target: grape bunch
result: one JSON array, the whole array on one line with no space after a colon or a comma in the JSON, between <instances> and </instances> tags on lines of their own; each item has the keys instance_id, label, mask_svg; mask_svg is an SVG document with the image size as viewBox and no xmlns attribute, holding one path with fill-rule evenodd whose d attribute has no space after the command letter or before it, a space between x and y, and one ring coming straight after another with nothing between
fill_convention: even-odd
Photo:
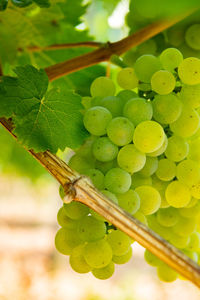
<instances>
[{"instance_id":1,"label":"grape bunch","mask_svg":"<svg viewBox=\"0 0 200 300\"><path fill-rule=\"evenodd\" d=\"M200 91L200 59L194 57L184 58L181 52L175 48L166 48L159 57L151 55L144 55L138 58L133 68L128 67L120 70L117 76L116 85L110 78L100 77L95 79L90 88L91 96L81 98L84 107L83 124L91 136L75 152L68 163L71 168L89 177L97 189L137 219L147 225L165 239L178 248L196 262L200 259ZM90 272L99 279L106 279L113 275L115 264L125 264L132 256L131 240L127 235L116 228L106 220L83 204L74 201L63 205L58 213L58 222L62 228L57 232L55 240L56 247L62 254L70 256L69 260L72 268L77 272L82 273ZM156 268L160 279L168 282L173 281L180 276L173 270L150 252L145 250L145 261ZM61 189L62 198L65 195Z\"/></svg>"},{"instance_id":2,"label":"grape bunch","mask_svg":"<svg viewBox=\"0 0 200 300\"><path fill-rule=\"evenodd\" d=\"M172 47L177 47L181 51L185 58L193 56L200 58L200 10L198 10L186 18L172 26L168 29L160 33L154 37L148 40L136 47L128 51L124 56L124 62L129 66L133 66L133 65L138 57L145 54L159 55L165 48ZM126 18L128 26L131 28L131 33L137 31L146 26L157 20L159 16L152 14L148 13L144 14L146 12L134 2L130 4L131 9ZM140 6L139 0L138 2L139 6ZM140 9L138 12L138 7ZM159 12L155 10L157 13Z\"/></svg>"}]
</instances>

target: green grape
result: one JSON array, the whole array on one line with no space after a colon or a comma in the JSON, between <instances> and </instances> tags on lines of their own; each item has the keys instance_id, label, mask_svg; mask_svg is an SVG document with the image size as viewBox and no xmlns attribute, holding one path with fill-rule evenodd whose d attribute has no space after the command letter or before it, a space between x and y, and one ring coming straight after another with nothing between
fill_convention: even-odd
<instances>
[{"instance_id":1,"label":"green grape","mask_svg":"<svg viewBox=\"0 0 200 300\"><path fill-rule=\"evenodd\" d=\"M84 258L85 259L87 264L93 268L102 268L106 266L111 262L112 258L112 249L108 242L105 240L103 239L95 242L91 242L85 245L83 254Z\"/></svg>"},{"instance_id":2,"label":"green grape","mask_svg":"<svg viewBox=\"0 0 200 300\"><path fill-rule=\"evenodd\" d=\"M96 219L91 216L84 216L80 221L78 227L78 232L79 236L82 241L91 242L96 241L101 239L105 236L106 232L106 226L104 222Z\"/></svg>"},{"instance_id":3,"label":"green grape","mask_svg":"<svg viewBox=\"0 0 200 300\"><path fill-rule=\"evenodd\" d=\"M198 201L195 205L191 207L187 207L181 208L179 210L180 215L186 218L193 218L197 217L200 213L200 201Z\"/></svg>"},{"instance_id":4,"label":"green grape","mask_svg":"<svg viewBox=\"0 0 200 300\"><path fill-rule=\"evenodd\" d=\"M178 164L177 169L176 175L179 181L186 185L190 187L193 185L197 184L200 180L200 169L198 165L193 161L189 159L186 159Z\"/></svg>"},{"instance_id":5,"label":"green grape","mask_svg":"<svg viewBox=\"0 0 200 300\"><path fill-rule=\"evenodd\" d=\"M169 240L171 236L171 231L169 231L169 228L161 225L157 222L157 219L155 214L152 215L148 216L147 215L148 225L149 227L158 234L166 240Z\"/></svg>"},{"instance_id":6,"label":"green grape","mask_svg":"<svg viewBox=\"0 0 200 300\"><path fill-rule=\"evenodd\" d=\"M75 272L80 273L87 273L91 271L91 268L86 262L83 255L84 251L85 244L81 244L73 249L71 254L69 260L70 265Z\"/></svg>"},{"instance_id":7,"label":"green grape","mask_svg":"<svg viewBox=\"0 0 200 300\"><path fill-rule=\"evenodd\" d=\"M118 151L118 147L110 141L111 140L107 137L99 137L99 138L95 140L92 146L92 149L94 157L98 160L104 162L112 161L113 160L117 157Z\"/></svg>"},{"instance_id":8,"label":"green grape","mask_svg":"<svg viewBox=\"0 0 200 300\"><path fill-rule=\"evenodd\" d=\"M188 106L183 106L181 114L179 118L174 122L170 124L170 128L174 134L182 137L185 138L189 137L196 133L200 125L200 119L198 114L195 110Z\"/></svg>"},{"instance_id":9,"label":"green grape","mask_svg":"<svg viewBox=\"0 0 200 300\"><path fill-rule=\"evenodd\" d=\"M92 99L91 97L82 97L82 98L81 102L85 109L89 109L91 107L91 103Z\"/></svg>"},{"instance_id":10,"label":"green grape","mask_svg":"<svg viewBox=\"0 0 200 300\"><path fill-rule=\"evenodd\" d=\"M144 253L144 257L146 262L150 265L154 267L156 267L162 264L162 261L156 256L152 253L146 249Z\"/></svg>"},{"instance_id":11,"label":"green grape","mask_svg":"<svg viewBox=\"0 0 200 300\"><path fill-rule=\"evenodd\" d=\"M130 249L125 254L120 256L114 255L113 256L112 261L117 264L124 264L126 263L131 259L132 255L132 249L130 246Z\"/></svg>"},{"instance_id":12,"label":"green grape","mask_svg":"<svg viewBox=\"0 0 200 300\"><path fill-rule=\"evenodd\" d=\"M132 176L132 183L131 188L135 188L141 185L152 185L152 178L150 177L145 177L140 174L139 175L139 171L138 173L134 173Z\"/></svg>"},{"instance_id":13,"label":"green grape","mask_svg":"<svg viewBox=\"0 0 200 300\"><path fill-rule=\"evenodd\" d=\"M129 251L131 243L131 238L128 236L123 232L117 229L118 230L112 230L107 236L107 241L110 245L112 249L113 255L115 255L120 256L125 254Z\"/></svg>"},{"instance_id":14,"label":"green grape","mask_svg":"<svg viewBox=\"0 0 200 300\"><path fill-rule=\"evenodd\" d=\"M173 232L176 234L184 237L185 236L189 236L195 231L197 226L196 221L195 219L189 218L180 217L178 221L172 228Z\"/></svg>"},{"instance_id":15,"label":"green grape","mask_svg":"<svg viewBox=\"0 0 200 300\"><path fill-rule=\"evenodd\" d=\"M140 221L140 222L146 224L144 225L148 225L148 224L146 216L139 211L137 211L134 215L133 213L133 217Z\"/></svg>"},{"instance_id":16,"label":"green grape","mask_svg":"<svg viewBox=\"0 0 200 300\"><path fill-rule=\"evenodd\" d=\"M124 107L123 113L124 117L128 118L135 126L142 122L142 121L151 120L153 114L152 103L143 98L135 98L130 100L129 100Z\"/></svg>"},{"instance_id":17,"label":"green grape","mask_svg":"<svg viewBox=\"0 0 200 300\"><path fill-rule=\"evenodd\" d=\"M171 233L171 238L170 236L169 242L177 248L179 249L183 249L187 247L188 247L188 246L190 242L190 236L181 236L177 234L173 233Z\"/></svg>"},{"instance_id":18,"label":"green grape","mask_svg":"<svg viewBox=\"0 0 200 300\"><path fill-rule=\"evenodd\" d=\"M189 85L193 85L200 84L200 59L193 57L188 57L181 62L178 68L178 74L182 82Z\"/></svg>"},{"instance_id":19,"label":"green grape","mask_svg":"<svg viewBox=\"0 0 200 300\"><path fill-rule=\"evenodd\" d=\"M131 174L140 170L144 167L146 161L146 157L144 153L140 152L132 143L121 148L118 154L117 159L119 167L120 167Z\"/></svg>"},{"instance_id":20,"label":"green grape","mask_svg":"<svg viewBox=\"0 0 200 300\"><path fill-rule=\"evenodd\" d=\"M94 135L99 136L106 134L106 129L109 122L111 121L112 117L111 113L105 108L100 106L96 106L87 110L84 116L83 121L85 127L90 133Z\"/></svg>"},{"instance_id":21,"label":"green grape","mask_svg":"<svg viewBox=\"0 0 200 300\"><path fill-rule=\"evenodd\" d=\"M179 117L181 113L182 109L182 104L180 100L173 94L169 94L167 95L156 95L152 103L153 107L153 116L156 121L163 124L170 124L177 120Z\"/></svg>"},{"instance_id":22,"label":"green grape","mask_svg":"<svg viewBox=\"0 0 200 300\"><path fill-rule=\"evenodd\" d=\"M190 201L191 197L189 188L180 182L178 181L172 181L167 187L165 193L166 199L169 204L170 205L176 208L185 207Z\"/></svg>"},{"instance_id":23,"label":"green grape","mask_svg":"<svg viewBox=\"0 0 200 300\"><path fill-rule=\"evenodd\" d=\"M119 97L122 104L123 107L129 100L134 98L138 98L138 94L130 90L125 90L127 89L120 91L117 95L117 97Z\"/></svg>"},{"instance_id":24,"label":"green grape","mask_svg":"<svg viewBox=\"0 0 200 300\"><path fill-rule=\"evenodd\" d=\"M159 192L154 188L150 186L146 186L144 185L136 188L135 190L138 194L140 198L140 211L145 215L149 215L154 213L159 209L161 202L161 198Z\"/></svg>"},{"instance_id":25,"label":"green grape","mask_svg":"<svg viewBox=\"0 0 200 300\"><path fill-rule=\"evenodd\" d=\"M71 219L66 215L64 207L62 206L59 210L57 216L57 220L59 225L62 227L70 228L71 229L76 227L77 226L77 222L75 220Z\"/></svg>"},{"instance_id":26,"label":"green grape","mask_svg":"<svg viewBox=\"0 0 200 300\"><path fill-rule=\"evenodd\" d=\"M148 157L147 155L146 160L146 162L143 168L137 173L141 175L141 176L148 177L154 174L156 171L158 167L158 161L157 157Z\"/></svg>"},{"instance_id":27,"label":"green grape","mask_svg":"<svg viewBox=\"0 0 200 300\"><path fill-rule=\"evenodd\" d=\"M81 174L83 174L89 169L94 167L94 160L92 159L88 160L84 157L83 157L78 154L74 154L70 159L68 163L69 167L75 170Z\"/></svg>"},{"instance_id":28,"label":"green grape","mask_svg":"<svg viewBox=\"0 0 200 300\"><path fill-rule=\"evenodd\" d=\"M113 262L111 261L108 265L102 268L95 268L92 270L92 274L98 279L105 280L109 278L113 275L115 268L115 266Z\"/></svg>"},{"instance_id":29,"label":"green grape","mask_svg":"<svg viewBox=\"0 0 200 300\"><path fill-rule=\"evenodd\" d=\"M189 151L188 158L190 158L191 160L198 161L199 163L200 159L200 150L199 152L200 146L200 138L193 140L189 143Z\"/></svg>"},{"instance_id":30,"label":"green grape","mask_svg":"<svg viewBox=\"0 0 200 300\"><path fill-rule=\"evenodd\" d=\"M169 208L164 208L160 209L157 213L157 220L159 224L166 227L170 227L175 225L178 221L179 219L179 215L178 210L173 207L167 207Z\"/></svg>"},{"instance_id":31,"label":"green grape","mask_svg":"<svg viewBox=\"0 0 200 300\"><path fill-rule=\"evenodd\" d=\"M103 162L96 160L95 165L96 168L100 170L103 174L107 173L109 170L117 165L117 162L114 160L106 162Z\"/></svg>"},{"instance_id":32,"label":"green grape","mask_svg":"<svg viewBox=\"0 0 200 300\"><path fill-rule=\"evenodd\" d=\"M191 48L196 50L200 50L200 24L193 24L192 26L188 27L188 28L185 33L185 40L189 47L191 47Z\"/></svg>"},{"instance_id":33,"label":"green grape","mask_svg":"<svg viewBox=\"0 0 200 300\"><path fill-rule=\"evenodd\" d=\"M119 206L123 208L125 210L131 214L134 214L139 210L140 206L140 200L139 195L133 190L131 189L126 192L126 193L117 195L118 201Z\"/></svg>"},{"instance_id":34,"label":"green grape","mask_svg":"<svg viewBox=\"0 0 200 300\"><path fill-rule=\"evenodd\" d=\"M199 98L200 92L200 84L196 85L183 85L179 94L180 99L184 105L187 105L193 108L197 108L200 107L200 96Z\"/></svg>"},{"instance_id":35,"label":"green grape","mask_svg":"<svg viewBox=\"0 0 200 300\"><path fill-rule=\"evenodd\" d=\"M156 92L161 95L166 95L170 93L174 90L176 82L175 78L171 72L164 70L160 70L153 74L151 81L152 90Z\"/></svg>"},{"instance_id":36,"label":"green grape","mask_svg":"<svg viewBox=\"0 0 200 300\"><path fill-rule=\"evenodd\" d=\"M103 97L112 96L115 94L115 90L116 90L115 86L113 82L110 78L101 76L103 77L99 77L94 80L91 85L90 90L92 97Z\"/></svg>"},{"instance_id":37,"label":"green grape","mask_svg":"<svg viewBox=\"0 0 200 300\"><path fill-rule=\"evenodd\" d=\"M198 261L198 254L197 253L192 251L188 251L184 249L183 252L191 259L195 262L197 263Z\"/></svg>"},{"instance_id":38,"label":"green grape","mask_svg":"<svg viewBox=\"0 0 200 300\"><path fill-rule=\"evenodd\" d=\"M100 103L100 106L102 106L108 109L111 113L113 117L116 117L122 115L122 106L121 99L119 97L113 96L110 96L103 98Z\"/></svg>"},{"instance_id":39,"label":"green grape","mask_svg":"<svg viewBox=\"0 0 200 300\"><path fill-rule=\"evenodd\" d=\"M64 203L63 205L65 213L68 217L74 220L76 220L80 219L89 213L89 208L85 205L81 203L76 201L72 201L71 203Z\"/></svg>"},{"instance_id":40,"label":"green grape","mask_svg":"<svg viewBox=\"0 0 200 300\"><path fill-rule=\"evenodd\" d=\"M132 141L134 130L134 126L127 118L123 117L117 117L113 119L112 119L108 125L107 128L107 134L111 141L115 144L119 146L123 146L130 143Z\"/></svg>"},{"instance_id":41,"label":"green grape","mask_svg":"<svg viewBox=\"0 0 200 300\"><path fill-rule=\"evenodd\" d=\"M192 233L190 237L190 241L187 247L188 250L191 251L195 251L199 252L200 250L200 234L199 232L196 232Z\"/></svg>"},{"instance_id":42,"label":"green grape","mask_svg":"<svg viewBox=\"0 0 200 300\"><path fill-rule=\"evenodd\" d=\"M167 48L162 52L160 56L160 60L164 68L165 69L172 72L177 68L182 61L183 60L183 56L181 52L178 49L174 48Z\"/></svg>"},{"instance_id":43,"label":"green grape","mask_svg":"<svg viewBox=\"0 0 200 300\"><path fill-rule=\"evenodd\" d=\"M61 253L65 255L69 255L71 254L73 249L81 243L81 241L74 230L75 229L64 228L60 228L56 234L55 239L55 245L57 250Z\"/></svg>"},{"instance_id":44,"label":"green grape","mask_svg":"<svg viewBox=\"0 0 200 300\"><path fill-rule=\"evenodd\" d=\"M146 41L141 44L137 47L137 51L141 54L139 55L150 54L155 55L157 49L157 45L155 40L151 39L150 39Z\"/></svg>"},{"instance_id":45,"label":"green grape","mask_svg":"<svg viewBox=\"0 0 200 300\"><path fill-rule=\"evenodd\" d=\"M164 153L168 145L168 139L166 135L165 135L163 144L162 145L159 149L158 147L158 150L152 152L147 154L148 156L155 157L160 155Z\"/></svg>"},{"instance_id":46,"label":"green grape","mask_svg":"<svg viewBox=\"0 0 200 300\"><path fill-rule=\"evenodd\" d=\"M97 169L88 169L85 173L85 175L89 176L92 182L97 189L103 189L104 187L104 174L100 171Z\"/></svg>"},{"instance_id":47,"label":"green grape","mask_svg":"<svg viewBox=\"0 0 200 300\"><path fill-rule=\"evenodd\" d=\"M169 43L170 44L175 47L179 47L184 41L184 38L185 34L183 26L182 27L179 23L174 26L170 27L167 31L167 36Z\"/></svg>"},{"instance_id":48,"label":"green grape","mask_svg":"<svg viewBox=\"0 0 200 300\"><path fill-rule=\"evenodd\" d=\"M161 125L154 121L145 121L141 123L135 128L135 129L133 137L133 141L135 145L141 152L148 153L158 150L161 147L163 143L165 138L165 134L163 129Z\"/></svg>"},{"instance_id":49,"label":"green grape","mask_svg":"<svg viewBox=\"0 0 200 300\"><path fill-rule=\"evenodd\" d=\"M175 177L176 173L176 164L172 161L168 159L160 159L158 163L158 167L156 173L157 177L161 180L165 181L169 181L173 179Z\"/></svg>"},{"instance_id":50,"label":"green grape","mask_svg":"<svg viewBox=\"0 0 200 300\"><path fill-rule=\"evenodd\" d=\"M117 81L120 87L124 89L133 89L137 87L138 85L138 79L133 68L128 67L126 68L121 69L117 76Z\"/></svg>"},{"instance_id":51,"label":"green grape","mask_svg":"<svg viewBox=\"0 0 200 300\"><path fill-rule=\"evenodd\" d=\"M134 66L136 75L140 81L147 83L149 83L151 80L152 75L157 71L161 69L161 64L158 58L152 55L142 55L144 56L140 56L136 61Z\"/></svg>"},{"instance_id":52,"label":"green grape","mask_svg":"<svg viewBox=\"0 0 200 300\"><path fill-rule=\"evenodd\" d=\"M171 282L175 281L178 277L178 274L171 268L167 265L163 263L159 266L158 266L157 270L157 274L160 280L163 281L167 282Z\"/></svg>"},{"instance_id":53,"label":"green grape","mask_svg":"<svg viewBox=\"0 0 200 300\"><path fill-rule=\"evenodd\" d=\"M189 150L189 146L188 142L181 137L177 136L174 135L168 139L168 144L165 153L166 157L171 160L175 162L178 162L184 159L185 159L188 154Z\"/></svg>"},{"instance_id":54,"label":"green grape","mask_svg":"<svg viewBox=\"0 0 200 300\"><path fill-rule=\"evenodd\" d=\"M106 173L104 182L106 189L107 189L111 192L116 193L124 193L128 191L131 185L131 175L127 172L119 168L113 168Z\"/></svg>"},{"instance_id":55,"label":"green grape","mask_svg":"<svg viewBox=\"0 0 200 300\"><path fill-rule=\"evenodd\" d=\"M165 208L169 207L169 205L167 201L166 202L165 192L167 187L169 183L169 182L164 181L160 180L157 176L153 175L152 178L152 186L157 189L160 194L161 198L161 204L160 208Z\"/></svg>"}]
</instances>

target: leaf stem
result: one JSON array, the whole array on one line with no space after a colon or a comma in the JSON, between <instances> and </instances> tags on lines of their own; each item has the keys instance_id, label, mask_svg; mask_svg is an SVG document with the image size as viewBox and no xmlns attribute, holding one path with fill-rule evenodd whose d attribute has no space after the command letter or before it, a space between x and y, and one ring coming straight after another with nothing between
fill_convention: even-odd
<instances>
[{"instance_id":1,"label":"leaf stem","mask_svg":"<svg viewBox=\"0 0 200 300\"><path fill-rule=\"evenodd\" d=\"M72 48L86 47L93 48L98 48L104 45L104 44L100 42L90 41L83 41L85 42L70 43L60 44L56 44L44 47L35 46L31 46L27 48L28 51L33 52L56 50ZM19 51L23 51L22 50L21 48L17 50L19 50Z\"/></svg>"},{"instance_id":2,"label":"leaf stem","mask_svg":"<svg viewBox=\"0 0 200 300\"><path fill-rule=\"evenodd\" d=\"M74 191L67 197L73 197L74 200L81 202L90 207L105 218L116 227L123 231L170 266L197 286L200 287L200 268L197 264L184 254L159 236L145 225L127 213L113 202L106 198L105 196L95 189L88 178L80 175L74 171L62 160L48 151L37 153L29 149L29 153L38 160L55 179L64 187L65 191ZM13 126L11 121L4 118L0 118L0 122L16 139L16 137L12 132Z\"/></svg>"}]
</instances>

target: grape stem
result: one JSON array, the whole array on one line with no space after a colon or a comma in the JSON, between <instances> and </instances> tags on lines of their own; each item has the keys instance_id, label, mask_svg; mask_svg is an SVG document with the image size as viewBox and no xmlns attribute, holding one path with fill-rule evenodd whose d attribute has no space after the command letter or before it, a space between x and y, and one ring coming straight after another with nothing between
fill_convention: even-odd
<instances>
[{"instance_id":1,"label":"grape stem","mask_svg":"<svg viewBox=\"0 0 200 300\"><path fill-rule=\"evenodd\" d=\"M97 64L101 62L109 61L112 55L121 55L133 47L138 45L149 39L159 33L173 25L179 21L183 19L195 11L195 9L175 18L171 19L164 20L158 21L149 25L135 33L134 33L123 39L119 41L112 43L109 42L105 44L97 43L98 49L63 62L50 66L45 69L50 81L52 81L56 79L71 73L93 65ZM94 43L93 41L88 43Z\"/></svg>"},{"instance_id":2,"label":"grape stem","mask_svg":"<svg viewBox=\"0 0 200 300\"><path fill-rule=\"evenodd\" d=\"M193 261L183 253L170 244L146 226L119 207L113 202L108 199L95 188L87 177L81 175L74 171L63 161L55 155L47 151L39 153L35 153L32 149L27 151L40 162L46 169L63 187L66 192L72 191L67 195L67 197L85 204L97 212L115 226L124 232L158 257L183 276L192 282L197 286L200 287L200 267ZM0 122L16 139L16 137L12 132L13 127L11 119L0 118ZM71 199L67 199L68 202Z\"/></svg>"}]
</instances>

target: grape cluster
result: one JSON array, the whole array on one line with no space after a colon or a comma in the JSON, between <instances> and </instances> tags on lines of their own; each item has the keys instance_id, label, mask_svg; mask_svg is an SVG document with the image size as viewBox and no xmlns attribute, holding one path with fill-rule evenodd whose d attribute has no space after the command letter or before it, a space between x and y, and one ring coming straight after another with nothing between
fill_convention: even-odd
<instances>
[{"instance_id":1,"label":"grape cluster","mask_svg":"<svg viewBox=\"0 0 200 300\"><path fill-rule=\"evenodd\" d=\"M118 93L116 93L116 86L110 78L100 77L94 80L91 86L91 96L82 98L84 109L83 124L91 135L69 160L69 166L80 173L88 176L98 190L136 218L147 225L165 239L181 250L198 263L200 256L200 108L200 59L193 57L183 59L182 53L178 49L168 48L163 51L159 57L151 55L144 55L138 58L133 68L125 68L120 70L117 77ZM58 213L58 222L62 227L56 235L56 247L62 253L70 256L70 263L73 269L80 273L92 272L95 277L105 279L111 276L114 271L114 264L125 264L131 257L132 253L131 246L132 240L125 234L110 224L98 214L82 204L77 202L72 202L63 206ZM157 268L159 279L170 282L180 276L146 249L145 258L148 263Z\"/></svg>"},{"instance_id":2,"label":"grape cluster","mask_svg":"<svg viewBox=\"0 0 200 300\"><path fill-rule=\"evenodd\" d=\"M124 56L124 62L129 66L133 66L137 58L145 54L159 55L165 48L172 47L177 47L183 53L184 57L188 57L192 56L200 58L200 10L197 11L168 29L127 52ZM128 13L126 18L128 26L131 28L131 32L135 32L157 20L158 16L152 15L150 13L145 15L143 10L138 10L135 1L132 2L133 7L129 13ZM155 10L157 13L159 11Z\"/></svg>"}]
</instances>

